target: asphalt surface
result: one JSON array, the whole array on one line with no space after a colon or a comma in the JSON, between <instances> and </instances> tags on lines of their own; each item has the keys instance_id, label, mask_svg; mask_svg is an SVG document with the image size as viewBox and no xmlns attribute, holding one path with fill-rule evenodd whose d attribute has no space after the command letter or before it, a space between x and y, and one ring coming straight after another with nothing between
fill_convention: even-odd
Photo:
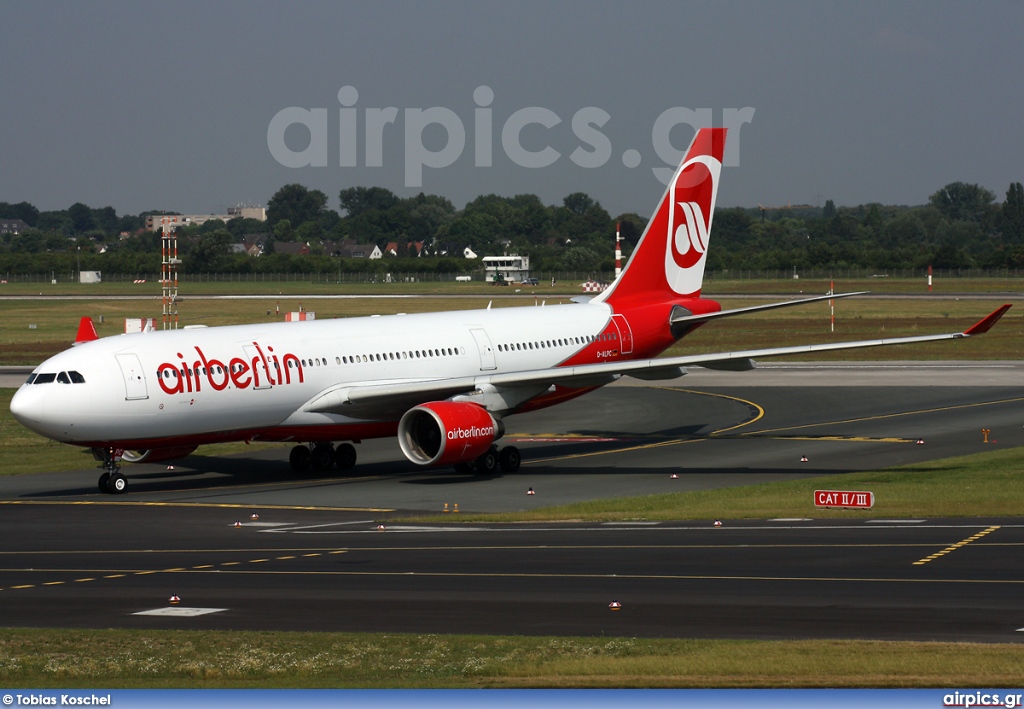
<instances>
[{"instance_id":1,"label":"asphalt surface","mask_svg":"<svg viewBox=\"0 0 1024 709\"><path fill-rule=\"evenodd\" d=\"M952 372L938 380L950 386L778 386L763 378L753 386L726 386L693 375L663 387L613 386L553 409L509 419L509 439L524 451L520 472L483 478L413 470L390 440L360 444L360 466L352 477L297 477L286 469L287 448L221 458L194 456L174 464L127 466L129 493L115 498L95 491L96 470L0 478L0 626L282 629L750 638L858 638L1024 642L1024 568L1020 564L1024 519L735 521L634 524L418 525L402 518L458 505L461 513L528 509L567 502L647 493L735 486L930 460L1024 444L1024 386L1016 368L994 373L997 385L973 386ZM820 385L872 374L869 366L855 372L804 372L805 380ZM199 616L134 615L146 611L184 613L191 608L220 609Z\"/></svg>"}]
</instances>

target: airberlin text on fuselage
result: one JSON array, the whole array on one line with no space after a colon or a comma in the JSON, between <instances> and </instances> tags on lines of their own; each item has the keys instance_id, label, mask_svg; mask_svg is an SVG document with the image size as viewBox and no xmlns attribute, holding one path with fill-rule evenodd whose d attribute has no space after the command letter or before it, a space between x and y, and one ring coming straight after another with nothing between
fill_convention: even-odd
<instances>
[{"instance_id":1,"label":"airberlin text on fuselage","mask_svg":"<svg viewBox=\"0 0 1024 709\"><path fill-rule=\"evenodd\" d=\"M299 383L304 381L302 361L295 355L287 352L280 360L271 346L266 346L266 353L261 345L253 341L257 354L248 361L240 357L233 357L226 363L220 359L207 358L199 346L193 347L198 356L190 366L182 352L176 353L180 363L161 363L157 371L159 384L164 392L171 395L197 392L201 391L204 380L214 391L222 391L231 384L240 389L279 385L292 383L293 369Z\"/></svg>"}]
</instances>

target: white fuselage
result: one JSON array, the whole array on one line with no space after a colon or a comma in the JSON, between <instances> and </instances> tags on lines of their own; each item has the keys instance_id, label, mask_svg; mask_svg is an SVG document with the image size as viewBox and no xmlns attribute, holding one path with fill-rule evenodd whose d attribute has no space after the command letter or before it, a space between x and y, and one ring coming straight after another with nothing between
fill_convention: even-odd
<instances>
[{"instance_id":1,"label":"white fuselage","mask_svg":"<svg viewBox=\"0 0 1024 709\"><path fill-rule=\"evenodd\" d=\"M37 379L53 373L65 380L23 385L11 402L12 414L29 428L55 440L83 445L105 445L112 441L141 446L237 439L314 440L316 427L334 428L325 440L388 435L395 420L368 425L367 419L305 411L302 407L325 390L339 386L435 380L554 367L578 355L609 324L612 309L602 304L576 304L541 307L523 307L160 331L109 337L81 344L47 360L34 370ZM60 373L77 372L85 382L75 383ZM617 349L609 350L600 361L621 356Z\"/></svg>"}]
</instances>

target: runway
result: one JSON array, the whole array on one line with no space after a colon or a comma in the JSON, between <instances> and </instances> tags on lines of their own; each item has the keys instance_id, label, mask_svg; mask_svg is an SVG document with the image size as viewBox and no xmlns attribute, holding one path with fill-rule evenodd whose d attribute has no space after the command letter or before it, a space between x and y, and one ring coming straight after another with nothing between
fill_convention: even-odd
<instances>
[{"instance_id":1,"label":"runway","mask_svg":"<svg viewBox=\"0 0 1024 709\"><path fill-rule=\"evenodd\" d=\"M690 376L666 386L611 386L560 407L509 419L508 439L521 447L525 463L519 473L483 478L411 470L390 440L361 443L359 472L351 477L297 478L285 468L286 448L224 458L193 456L168 471L165 464L134 466L128 494L117 498L95 492L96 470L0 478L0 626L208 628L749 638L858 638L1024 642L1024 571L1017 562L1024 540L1024 519L814 521L813 506L801 521L733 521L713 529L710 520L648 524L549 524L483 525L405 523L403 517L459 505L460 513L527 509L582 500L723 487L897 465L1024 444L1024 387L988 386L725 386ZM220 609L198 616L134 615L148 610L166 613L171 594L181 596L181 608ZM983 444L980 429L987 427L996 443ZM820 373L818 382L837 379L833 371Z\"/></svg>"},{"instance_id":2,"label":"runway","mask_svg":"<svg viewBox=\"0 0 1024 709\"><path fill-rule=\"evenodd\" d=\"M707 524L442 526L395 525L381 532L365 514L287 510L265 511L258 523L234 527L226 510L124 506L40 508L26 505L4 509L0 623L5 626L165 628L739 638L851 638L1004 642L1022 642L1024 570L1014 562L1024 544L1024 520L956 520L835 523L782 521L738 523L716 529ZM27 534L19 550L10 550L13 527ZM182 599L178 607L167 604L172 593ZM54 510L65 519L53 525Z\"/></svg>"}]
</instances>

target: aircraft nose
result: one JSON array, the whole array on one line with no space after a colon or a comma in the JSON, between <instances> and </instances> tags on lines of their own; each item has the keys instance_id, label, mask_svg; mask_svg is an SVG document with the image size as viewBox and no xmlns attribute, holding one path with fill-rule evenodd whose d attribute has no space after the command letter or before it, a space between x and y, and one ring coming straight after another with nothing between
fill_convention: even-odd
<instances>
[{"instance_id":1,"label":"aircraft nose","mask_svg":"<svg viewBox=\"0 0 1024 709\"><path fill-rule=\"evenodd\" d=\"M17 421L23 425L28 425L28 422L38 422L39 418L38 406L33 406L32 398L30 394L24 390L18 390L12 398L10 405L10 411L12 415Z\"/></svg>"},{"instance_id":2,"label":"aircraft nose","mask_svg":"<svg viewBox=\"0 0 1024 709\"><path fill-rule=\"evenodd\" d=\"M36 433L49 437L52 435L47 424L45 398L40 391L34 391L32 387L24 387L16 392L10 403L10 410L13 417L22 425Z\"/></svg>"}]
</instances>

